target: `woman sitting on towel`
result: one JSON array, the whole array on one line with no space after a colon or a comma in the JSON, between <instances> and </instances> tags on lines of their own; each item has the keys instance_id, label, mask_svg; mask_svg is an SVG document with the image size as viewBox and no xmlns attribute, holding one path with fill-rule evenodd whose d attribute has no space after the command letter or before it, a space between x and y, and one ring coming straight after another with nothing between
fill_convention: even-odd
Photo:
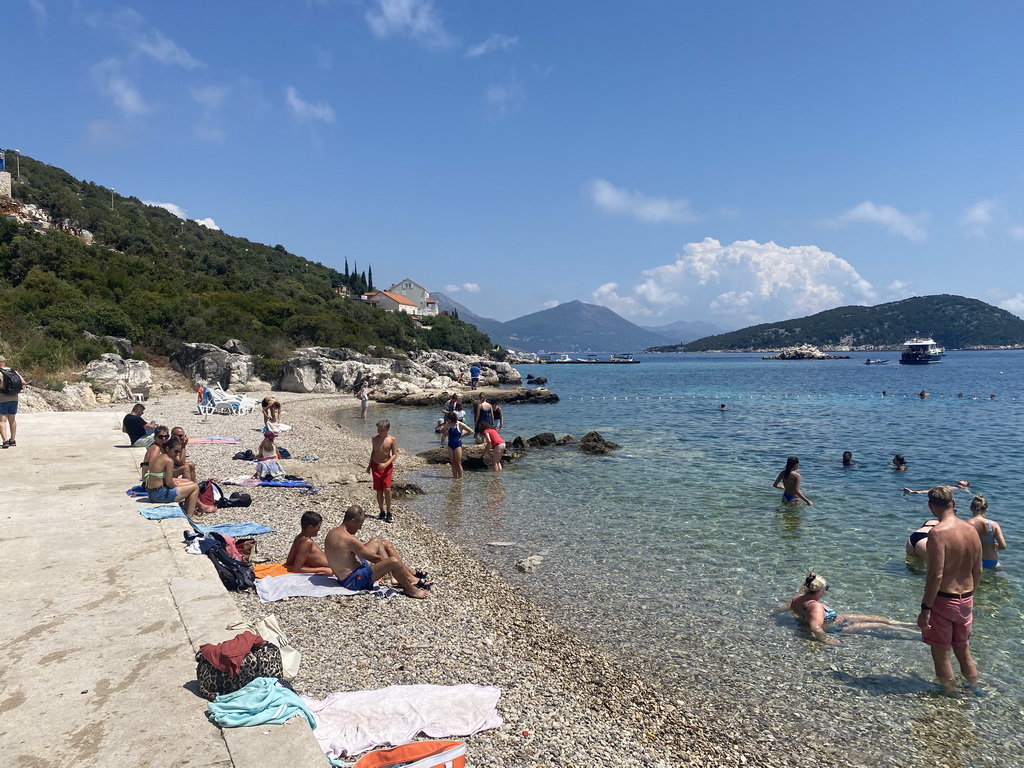
<instances>
[{"instance_id":1,"label":"woman sitting on towel","mask_svg":"<svg viewBox=\"0 0 1024 768\"><path fill-rule=\"evenodd\" d=\"M274 479L280 479L285 473L279 462L280 457L274 441L278 434L272 431L266 431L257 452L257 464L255 476L262 479L269 475Z\"/></svg>"},{"instance_id":2,"label":"woman sitting on towel","mask_svg":"<svg viewBox=\"0 0 1024 768\"><path fill-rule=\"evenodd\" d=\"M183 503L186 514L194 516L198 503L199 488L196 483L181 479L176 480L173 476L175 466L174 457L183 448L179 440L163 441L163 450L152 459L148 468L143 477L143 481L150 501L157 503Z\"/></svg>"}]
</instances>

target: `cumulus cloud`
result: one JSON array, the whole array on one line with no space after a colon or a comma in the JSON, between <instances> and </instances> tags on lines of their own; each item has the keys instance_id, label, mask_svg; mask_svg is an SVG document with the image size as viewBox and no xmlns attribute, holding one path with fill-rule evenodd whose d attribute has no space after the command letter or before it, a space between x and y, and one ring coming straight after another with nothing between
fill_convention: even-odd
<instances>
[{"instance_id":1,"label":"cumulus cloud","mask_svg":"<svg viewBox=\"0 0 1024 768\"><path fill-rule=\"evenodd\" d=\"M552 301L547 301L543 303L544 308L548 309L553 308L560 305L562 302L558 300L550 300Z\"/></svg>"},{"instance_id":2,"label":"cumulus cloud","mask_svg":"<svg viewBox=\"0 0 1024 768\"><path fill-rule=\"evenodd\" d=\"M625 215L644 223L689 223L699 220L688 200L653 197L638 191L633 191L618 187L603 178L596 178L583 186L583 196L597 209L610 215Z\"/></svg>"},{"instance_id":3,"label":"cumulus cloud","mask_svg":"<svg viewBox=\"0 0 1024 768\"><path fill-rule=\"evenodd\" d=\"M286 90L286 102L296 117L303 122L320 121L333 124L335 118L333 110L326 102L313 103L304 101L298 94L296 89L291 85Z\"/></svg>"},{"instance_id":4,"label":"cumulus cloud","mask_svg":"<svg viewBox=\"0 0 1024 768\"><path fill-rule=\"evenodd\" d=\"M372 31L378 38L383 39L393 36L408 36L428 48L443 48L454 44L455 40L445 29L440 17L433 7L431 0L374 0L372 9L367 12L366 20Z\"/></svg>"},{"instance_id":5,"label":"cumulus cloud","mask_svg":"<svg viewBox=\"0 0 1024 768\"><path fill-rule=\"evenodd\" d=\"M522 84L514 77L510 77L508 81L501 83L490 83L485 92L485 101L493 117L504 117L510 113L518 110L526 98Z\"/></svg>"},{"instance_id":6,"label":"cumulus cloud","mask_svg":"<svg viewBox=\"0 0 1024 768\"><path fill-rule=\"evenodd\" d=\"M102 93L126 116L136 116L147 112L149 108L134 83L122 70L120 61L115 58L109 58L91 67L91 73L94 81Z\"/></svg>"},{"instance_id":7,"label":"cumulus cloud","mask_svg":"<svg viewBox=\"0 0 1024 768\"><path fill-rule=\"evenodd\" d=\"M968 234L979 237L986 236L990 227L993 223L996 216L1000 211L998 204L991 200L981 200L965 209L960 218L960 224Z\"/></svg>"},{"instance_id":8,"label":"cumulus cloud","mask_svg":"<svg viewBox=\"0 0 1024 768\"><path fill-rule=\"evenodd\" d=\"M885 205L878 205L870 201L866 201L842 213L835 221L836 224L843 225L851 223L868 223L879 224L885 227L894 234L900 235L914 241L920 241L929 237L924 225L927 219L927 215L923 213L915 214L907 214L894 207Z\"/></svg>"},{"instance_id":9,"label":"cumulus cloud","mask_svg":"<svg viewBox=\"0 0 1024 768\"><path fill-rule=\"evenodd\" d=\"M456 284L449 284L444 287L444 291L447 293L455 293L463 290L469 293L480 293L480 286L476 283L468 283L468 282L460 285Z\"/></svg>"},{"instance_id":10,"label":"cumulus cloud","mask_svg":"<svg viewBox=\"0 0 1024 768\"><path fill-rule=\"evenodd\" d=\"M180 206L173 203L142 200L143 204L151 206L163 208L179 218L183 219L187 219L187 212Z\"/></svg>"},{"instance_id":11,"label":"cumulus cloud","mask_svg":"<svg viewBox=\"0 0 1024 768\"><path fill-rule=\"evenodd\" d=\"M221 231L220 227L218 226L212 218L207 217L207 218L193 220L198 224L212 230Z\"/></svg>"},{"instance_id":12,"label":"cumulus cloud","mask_svg":"<svg viewBox=\"0 0 1024 768\"><path fill-rule=\"evenodd\" d=\"M481 43L469 47L465 54L466 57L473 58L481 56L497 51L511 49L518 45L518 37L503 35L505 34L493 33L485 40Z\"/></svg>"},{"instance_id":13,"label":"cumulus cloud","mask_svg":"<svg viewBox=\"0 0 1024 768\"><path fill-rule=\"evenodd\" d=\"M880 290L863 278L847 261L815 246L780 246L772 242L740 241L725 246L710 237L701 242L687 244L675 262L645 270L631 290L621 291L617 283L605 283L592 292L592 300L625 315L651 315L688 305L695 317L718 316L725 321L741 325L809 314L848 304L871 304L907 295L907 285L898 283Z\"/></svg>"},{"instance_id":14,"label":"cumulus cloud","mask_svg":"<svg viewBox=\"0 0 1024 768\"><path fill-rule=\"evenodd\" d=\"M997 306L1018 316L1024 318L1024 293L1018 292L1016 295L1000 302Z\"/></svg>"}]
</instances>

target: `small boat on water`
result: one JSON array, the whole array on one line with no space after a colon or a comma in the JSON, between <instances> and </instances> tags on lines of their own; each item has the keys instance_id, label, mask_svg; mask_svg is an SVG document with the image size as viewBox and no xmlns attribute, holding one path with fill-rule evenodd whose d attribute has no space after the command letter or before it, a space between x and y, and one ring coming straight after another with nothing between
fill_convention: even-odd
<instances>
[{"instance_id":1,"label":"small boat on water","mask_svg":"<svg viewBox=\"0 0 1024 768\"><path fill-rule=\"evenodd\" d=\"M633 358L633 355L629 353L620 353L618 354L612 354L611 357L610 362L614 363L629 364L637 364L641 362Z\"/></svg>"},{"instance_id":2,"label":"small boat on water","mask_svg":"<svg viewBox=\"0 0 1024 768\"><path fill-rule=\"evenodd\" d=\"M866 365L884 365L889 363L889 359L881 359L875 360L871 359L867 359L865 362Z\"/></svg>"},{"instance_id":3,"label":"small boat on water","mask_svg":"<svg viewBox=\"0 0 1024 768\"><path fill-rule=\"evenodd\" d=\"M633 358L632 354L624 353L620 354L612 354L609 359L598 359L598 354L588 354L586 358L578 358L574 359L565 354L542 354L538 356L537 362L549 364L638 364L642 361Z\"/></svg>"},{"instance_id":4,"label":"small boat on water","mask_svg":"<svg viewBox=\"0 0 1024 768\"><path fill-rule=\"evenodd\" d=\"M900 364L908 364L915 365L935 363L941 362L941 358L945 356L945 350L937 345L928 332L918 332L915 336L904 342L905 351L901 354Z\"/></svg>"}]
</instances>

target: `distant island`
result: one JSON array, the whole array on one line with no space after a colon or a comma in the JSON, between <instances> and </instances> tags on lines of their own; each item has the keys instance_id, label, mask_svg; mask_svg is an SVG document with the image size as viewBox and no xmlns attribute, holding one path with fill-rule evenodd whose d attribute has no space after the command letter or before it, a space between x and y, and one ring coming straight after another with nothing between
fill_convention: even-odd
<instances>
[{"instance_id":1,"label":"distant island","mask_svg":"<svg viewBox=\"0 0 1024 768\"><path fill-rule=\"evenodd\" d=\"M728 351L733 352L768 352L801 345L812 345L823 350L835 351L899 349L907 339L919 331L928 331L939 345L948 349L992 348L1024 348L1024 320L1009 312L976 299L944 294L911 298L870 307L862 306L845 306L801 318L752 326L732 332L705 337L685 344L654 346L643 351L655 353Z\"/></svg>"}]
</instances>

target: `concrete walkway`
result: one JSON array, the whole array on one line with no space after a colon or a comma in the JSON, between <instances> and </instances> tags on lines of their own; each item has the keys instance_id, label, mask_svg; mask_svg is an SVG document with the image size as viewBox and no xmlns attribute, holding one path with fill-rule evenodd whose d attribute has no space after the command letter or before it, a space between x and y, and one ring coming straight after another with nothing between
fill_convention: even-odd
<instances>
[{"instance_id":1,"label":"concrete walkway","mask_svg":"<svg viewBox=\"0 0 1024 768\"><path fill-rule=\"evenodd\" d=\"M0 451L0 557L5 565L4 615L0 632L0 747L3 764L30 768L54 765L129 768L137 766L236 766L244 768L327 765L305 721L293 719L287 725L220 730L205 718L206 701L196 691L194 653L202 643L224 641L236 633L225 628L242 619L207 558L185 554L181 543L185 520L147 521L136 511L143 505L123 492L137 481L142 450L126 448L127 438L116 429L119 413L19 413L18 447Z\"/></svg>"}]
</instances>

